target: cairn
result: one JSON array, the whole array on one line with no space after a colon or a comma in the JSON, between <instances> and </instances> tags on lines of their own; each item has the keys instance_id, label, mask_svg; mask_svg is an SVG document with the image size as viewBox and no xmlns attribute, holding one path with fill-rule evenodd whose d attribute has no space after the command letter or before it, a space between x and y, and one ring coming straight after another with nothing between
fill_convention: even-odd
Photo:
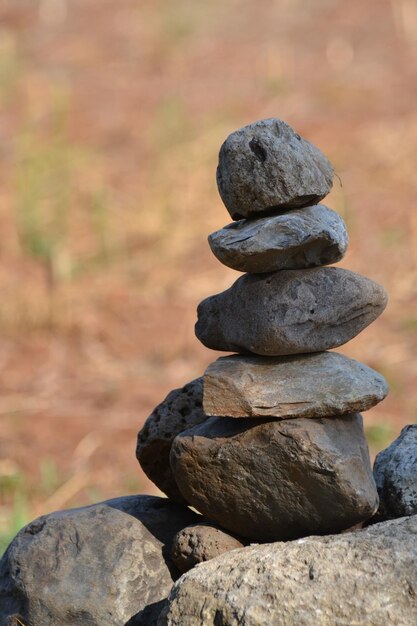
<instances>
[{"instance_id":1,"label":"cairn","mask_svg":"<svg viewBox=\"0 0 417 626\"><path fill-rule=\"evenodd\" d=\"M197 337L210 349L236 353L213 361L203 376L170 393L148 418L138 436L137 457L147 475L169 498L141 495L117 498L86 507L51 513L32 522L18 533L0 560L0 626L18 623L36 626L87 626L215 624L335 623L341 615L345 623L416 624L415 521L413 517L377 524L370 529L341 536L336 534L373 517L372 522L415 512L415 432L411 426L376 459L375 474L382 501L377 516L378 495L372 473L361 413L383 399L388 389L382 376L361 363L330 350L344 344L377 318L387 304L384 289L367 278L346 270L327 266L342 259L349 242L342 217L319 203L332 187L333 169L324 155L279 119L259 121L230 135L221 148L217 178L221 196L234 222L210 235L209 242L216 257L224 264L244 273L227 291L207 298L198 306ZM213 559L184 576L180 573ZM282 541L323 534L297 542Z\"/></svg>"},{"instance_id":2,"label":"cairn","mask_svg":"<svg viewBox=\"0 0 417 626\"><path fill-rule=\"evenodd\" d=\"M387 296L382 286L354 272L327 266L342 259L349 243L345 223L336 212L319 203L332 188L333 169L326 157L282 120L268 119L253 123L231 134L220 149L217 177L219 192L234 222L208 236L212 251L222 263L245 274L224 292L207 298L198 306L197 338L210 349L238 353L221 357L209 366L203 376L180 389L173 391L148 419L138 438L137 457L145 472L170 498L192 505L208 519L246 540L260 542L292 539L308 535L341 532L371 517L378 508L378 496L372 474L361 413L383 400L388 390L383 376L363 364L330 350L348 342L379 316L386 306Z\"/></svg>"}]
</instances>

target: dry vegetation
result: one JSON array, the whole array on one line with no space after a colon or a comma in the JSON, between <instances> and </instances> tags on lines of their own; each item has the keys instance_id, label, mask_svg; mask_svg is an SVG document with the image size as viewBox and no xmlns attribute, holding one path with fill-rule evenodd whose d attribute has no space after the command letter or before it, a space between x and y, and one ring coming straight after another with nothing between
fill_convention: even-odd
<instances>
[{"instance_id":1,"label":"dry vegetation","mask_svg":"<svg viewBox=\"0 0 417 626\"><path fill-rule=\"evenodd\" d=\"M229 220L216 191L214 174L219 145L229 132L257 118L280 116L323 149L335 165L340 179L327 202L347 219L352 244L343 265L385 284L391 300L385 316L342 350L384 373L391 387L390 398L365 416L373 453L393 438L404 424L416 421L417 227L415 166L417 162L417 2L408 0L266 0L196 1L188 0L3 0L0 4L0 226L0 286L2 294L0 313L0 531L4 543L29 517L62 507L127 493L152 490L135 461L135 434L150 411L170 390L201 374L214 355L193 338L196 305L202 298L229 285L238 274L221 266L210 253L205 236Z\"/></svg>"}]
</instances>

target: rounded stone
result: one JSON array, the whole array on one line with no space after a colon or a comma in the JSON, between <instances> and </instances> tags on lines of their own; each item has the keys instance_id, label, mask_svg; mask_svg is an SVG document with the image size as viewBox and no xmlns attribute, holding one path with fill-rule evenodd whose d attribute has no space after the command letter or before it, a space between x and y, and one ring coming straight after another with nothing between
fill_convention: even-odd
<instances>
[{"instance_id":1,"label":"rounded stone","mask_svg":"<svg viewBox=\"0 0 417 626\"><path fill-rule=\"evenodd\" d=\"M148 496L132 496L119 498L82 508L52 513L35 520L19 532L0 561L0 626L25 624L33 626L119 626L124 624L153 626L178 573L164 546L171 544L176 533L185 526L198 522L198 516L190 510L166 499Z\"/></svg>"},{"instance_id":2,"label":"rounded stone","mask_svg":"<svg viewBox=\"0 0 417 626\"><path fill-rule=\"evenodd\" d=\"M169 597L169 603L160 616L157 626L201 626L205 625L238 626L328 626L342 625L371 626L414 626L417 622L417 540L417 516L377 524L364 530L323 537L309 537L298 541L252 546L225 554L188 572L175 585Z\"/></svg>"},{"instance_id":3,"label":"rounded stone","mask_svg":"<svg viewBox=\"0 0 417 626\"><path fill-rule=\"evenodd\" d=\"M377 515L377 519L390 519L410 515L417 514L417 424L412 424L403 428L399 437L391 443L389 447L379 453L375 459L374 468L374 476L380 499L380 505Z\"/></svg>"},{"instance_id":4,"label":"rounded stone","mask_svg":"<svg viewBox=\"0 0 417 626\"><path fill-rule=\"evenodd\" d=\"M342 345L358 334L381 314L387 304L387 295L382 286L363 276L345 269L330 267L322 267L302 270L288 270L267 274L244 274L226 291L206 298L198 307L198 320L195 328L196 336L206 347L216 350L258 354L265 356L275 356L322 351Z\"/></svg>"},{"instance_id":5,"label":"rounded stone","mask_svg":"<svg viewBox=\"0 0 417 626\"><path fill-rule=\"evenodd\" d=\"M192 568L198 564L212 559L230 550L241 548L244 544L236 538L225 531L215 526L208 524L197 524L187 527L178 532L174 539L171 551L171 557L176 566L181 572L185 572Z\"/></svg>"},{"instance_id":6,"label":"rounded stone","mask_svg":"<svg viewBox=\"0 0 417 626\"><path fill-rule=\"evenodd\" d=\"M220 195L233 220L244 218L251 218L288 209L304 207L317 203L330 192L333 182L333 169L330 163L320 150L299 135L285 122L275 118L255 122L232 133L223 144L220 150L217 172L217 182Z\"/></svg>"},{"instance_id":7,"label":"rounded stone","mask_svg":"<svg viewBox=\"0 0 417 626\"><path fill-rule=\"evenodd\" d=\"M207 417L204 413L202 405L203 397L203 379L199 378L192 381L181 388L171 391L162 403L158 405L147 419L144 425L138 434L136 453L137 458L144 472L154 483L158 488L174 501L184 503L184 499L179 490L170 468L169 457L172 442L179 433L186 429L204 421Z\"/></svg>"},{"instance_id":8,"label":"rounded stone","mask_svg":"<svg viewBox=\"0 0 417 626\"><path fill-rule=\"evenodd\" d=\"M185 499L205 516L229 531L258 542L294 539L306 535L339 532L371 517L378 507L378 497L370 465L369 454L360 413L347 416L317 419L300 419L264 421L257 419L209 418L206 422L184 432L175 439L171 449L171 467Z\"/></svg>"}]
</instances>

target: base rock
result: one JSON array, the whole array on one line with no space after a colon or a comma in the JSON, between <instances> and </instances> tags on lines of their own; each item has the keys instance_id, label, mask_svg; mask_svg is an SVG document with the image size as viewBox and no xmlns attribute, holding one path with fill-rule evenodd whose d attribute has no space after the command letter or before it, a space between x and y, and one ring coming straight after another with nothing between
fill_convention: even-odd
<instances>
[{"instance_id":1,"label":"base rock","mask_svg":"<svg viewBox=\"0 0 417 626\"><path fill-rule=\"evenodd\" d=\"M365 530L324 537L311 537L288 543L279 543L250 547L228 553L198 566L186 574L176 583L169 597L169 604L160 615L157 626L333 626L337 625L374 626L414 626L417 622L417 516L373 525Z\"/></svg>"},{"instance_id":2,"label":"base rock","mask_svg":"<svg viewBox=\"0 0 417 626\"><path fill-rule=\"evenodd\" d=\"M88 507L52 513L37 519L19 532L0 561L0 626L17 626L20 622L27 626L147 626L154 624L166 597L179 574L169 556L169 550L175 535L181 528L198 521L199 517L188 509L162 498L146 496L131 496L119 498Z\"/></svg>"}]
</instances>

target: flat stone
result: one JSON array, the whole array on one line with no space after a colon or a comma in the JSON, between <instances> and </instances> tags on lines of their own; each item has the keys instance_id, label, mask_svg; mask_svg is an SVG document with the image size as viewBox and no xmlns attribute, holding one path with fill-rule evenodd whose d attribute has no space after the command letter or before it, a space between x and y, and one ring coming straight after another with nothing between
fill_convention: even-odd
<instances>
[{"instance_id":1,"label":"flat stone","mask_svg":"<svg viewBox=\"0 0 417 626\"><path fill-rule=\"evenodd\" d=\"M232 133L223 144L220 151L217 172L217 182L220 195L227 209L234 220L244 217L250 218L287 209L298 208L315 204L330 192L333 182L333 169L330 163L320 150L296 133L287 123L275 118L255 122Z\"/></svg>"},{"instance_id":2,"label":"flat stone","mask_svg":"<svg viewBox=\"0 0 417 626\"><path fill-rule=\"evenodd\" d=\"M171 466L181 491L188 502L207 517L231 532L258 542L291 539L311 534L322 534L341 531L371 517L378 507L378 497L370 466L369 455L360 413L342 417L261 421L257 419L209 418L206 422L181 433L175 440L171 449Z\"/></svg>"},{"instance_id":3,"label":"flat stone","mask_svg":"<svg viewBox=\"0 0 417 626\"><path fill-rule=\"evenodd\" d=\"M220 262L233 269L244 272L255 273L271 272L286 269L295 269L332 264L343 258L348 245L348 236L344 221L336 212L322 205L316 205L287 213L251 220L244 219L234 222L211 234L208 239L211 249Z\"/></svg>"},{"instance_id":4,"label":"flat stone","mask_svg":"<svg viewBox=\"0 0 417 626\"><path fill-rule=\"evenodd\" d=\"M312 537L287 543L278 543L249 547L222 555L214 561L202 564L181 577L171 592L168 605L160 615L158 626L334 626L338 625L373 626L414 626L417 622L417 516L378 524L361 531L323 537Z\"/></svg>"},{"instance_id":5,"label":"flat stone","mask_svg":"<svg viewBox=\"0 0 417 626\"><path fill-rule=\"evenodd\" d=\"M281 418L308 417L327 417L367 410L382 400L387 394L388 390L386 382L383 376L360 362L334 352L324 352L282 357L233 356L221 357L208 366L204 376L204 387L203 406L206 414L212 416L247 417L265 417L272 416Z\"/></svg>"},{"instance_id":6,"label":"flat stone","mask_svg":"<svg viewBox=\"0 0 417 626\"><path fill-rule=\"evenodd\" d=\"M136 453L137 458L144 472L160 490L173 500L182 503L184 499L179 490L172 474L169 462L169 456L172 442L179 433L188 428L204 421L207 417L204 413L202 406L203 392L203 379L199 378L192 381L181 388L171 391L162 403L158 405L147 419L143 427L138 433Z\"/></svg>"},{"instance_id":7,"label":"flat stone","mask_svg":"<svg viewBox=\"0 0 417 626\"><path fill-rule=\"evenodd\" d=\"M390 519L410 515L417 514L417 423L403 428L399 437L387 448L377 455L374 465L374 476L380 499L380 505L377 515L377 519Z\"/></svg>"},{"instance_id":8,"label":"flat stone","mask_svg":"<svg viewBox=\"0 0 417 626\"><path fill-rule=\"evenodd\" d=\"M211 349L244 353L253 353L266 356L276 356L300 353L319 352L342 345L358 334L381 314L387 304L387 296L383 287L365 277L345 269L330 267L321 267L301 270L288 270L267 274L244 274L225 292L206 298L198 307L198 320L196 326L196 335L203 344Z\"/></svg>"},{"instance_id":9,"label":"flat stone","mask_svg":"<svg viewBox=\"0 0 417 626\"><path fill-rule=\"evenodd\" d=\"M210 560L228 551L235 549L242 548L245 544L225 531L213 525L207 524L195 524L195 525L187 527L182 530L175 536L171 552L171 557L176 566L181 572L185 572L199 563Z\"/></svg>"},{"instance_id":10,"label":"flat stone","mask_svg":"<svg viewBox=\"0 0 417 626\"><path fill-rule=\"evenodd\" d=\"M176 533L185 526L197 522L199 517L188 509L162 498L146 496L131 496L107 501L92 506L49 514L34 521L19 532L0 561L0 626L23 624L33 626L119 626L127 624L134 626L154 624L174 581L180 576L165 548L170 546Z\"/></svg>"}]
</instances>

